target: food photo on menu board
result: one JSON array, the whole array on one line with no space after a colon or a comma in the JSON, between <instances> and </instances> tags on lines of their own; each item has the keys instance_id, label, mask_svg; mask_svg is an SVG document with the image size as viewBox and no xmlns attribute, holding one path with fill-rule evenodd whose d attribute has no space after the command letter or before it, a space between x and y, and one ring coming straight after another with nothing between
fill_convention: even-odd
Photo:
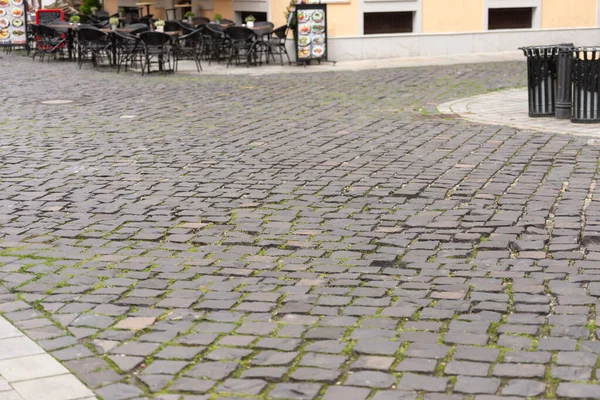
<instances>
[{"instance_id":1,"label":"food photo on menu board","mask_svg":"<svg viewBox=\"0 0 600 400\"><path fill-rule=\"evenodd\" d=\"M0 0L0 44L25 44L26 42L25 17L24 0Z\"/></svg>"},{"instance_id":2,"label":"food photo on menu board","mask_svg":"<svg viewBox=\"0 0 600 400\"><path fill-rule=\"evenodd\" d=\"M299 60L320 59L325 56L326 50L325 11L322 9L299 9L297 12L298 27L297 56Z\"/></svg>"}]
</instances>

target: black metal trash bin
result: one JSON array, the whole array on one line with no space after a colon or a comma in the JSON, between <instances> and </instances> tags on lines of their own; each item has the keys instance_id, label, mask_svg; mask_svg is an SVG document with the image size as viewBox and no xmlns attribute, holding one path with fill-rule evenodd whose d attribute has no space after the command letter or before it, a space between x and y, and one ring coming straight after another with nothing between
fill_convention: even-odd
<instances>
[{"instance_id":1,"label":"black metal trash bin","mask_svg":"<svg viewBox=\"0 0 600 400\"><path fill-rule=\"evenodd\" d=\"M600 105L599 101L600 85L600 47L579 47L572 52L573 58L574 59L572 76L573 80L573 94L571 116L571 121L575 123L595 123L600 122Z\"/></svg>"},{"instance_id":2,"label":"black metal trash bin","mask_svg":"<svg viewBox=\"0 0 600 400\"><path fill-rule=\"evenodd\" d=\"M530 46L520 48L524 53L527 58L528 70L528 83L529 117L555 117L557 82L557 65L558 45L548 45L546 46Z\"/></svg>"},{"instance_id":3,"label":"black metal trash bin","mask_svg":"<svg viewBox=\"0 0 600 400\"><path fill-rule=\"evenodd\" d=\"M574 44L562 44L558 46L557 65L557 87L556 110L555 115L557 119L570 119L572 103L572 69Z\"/></svg>"}]
</instances>

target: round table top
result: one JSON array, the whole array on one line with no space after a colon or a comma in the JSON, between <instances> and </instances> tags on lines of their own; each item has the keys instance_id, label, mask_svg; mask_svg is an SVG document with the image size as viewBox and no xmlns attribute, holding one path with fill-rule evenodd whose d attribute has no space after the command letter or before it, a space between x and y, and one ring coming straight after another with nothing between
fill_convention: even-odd
<instances>
[{"instance_id":1,"label":"round table top","mask_svg":"<svg viewBox=\"0 0 600 400\"><path fill-rule=\"evenodd\" d=\"M155 4L151 2L141 2L139 3L135 3L137 7L138 6L147 6Z\"/></svg>"}]
</instances>

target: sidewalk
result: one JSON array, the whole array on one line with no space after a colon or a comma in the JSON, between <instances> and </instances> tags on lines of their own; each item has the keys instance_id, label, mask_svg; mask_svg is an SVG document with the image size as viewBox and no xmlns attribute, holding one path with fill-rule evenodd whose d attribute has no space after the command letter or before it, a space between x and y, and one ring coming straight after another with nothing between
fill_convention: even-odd
<instances>
[{"instance_id":1,"label":"sidewalk","mask_svg":"<svg viewBox=\"0 0 600 400\"><path fill-rule=\"evenodd\" d=\"M226 67L226 63L222 62L220 64L204 62L202 64L203 71L198 74L224 75L244 75L257 76L277 74L289 74L342 71L355 71L394 68L466 64L514 61L525 61L522 52L518 51L505 52L470 54L452 56L422 57L345 61L334 63L313 64L306 67L294 64L290 65L284 62L284 66L279 65L279 57L276 62L267 65L246 67L242 65ZM198 73L194 61L179 61L178 74L182 73L194 75Z\"/></svg>"},{"instance_id":2,"label":"sidewalk","mask_svg":"<svg viewBox=\"0 0 600 400\"><path fill-rule=\"evenodd\" d=\"M93 393L63 366L45 351L6 320L0 316L0 399L5 400L95 400L96 398Z\"/></svg>"},{"instance_id":3,"label":"sidewalk","mask_svg":"<svg viewBox=\"0 0 600 400\"><path fill-rule=\"evenodd\" d=\"M508 126L524 130L596 137L600 137L600 131L597 124L575 124L567 120L561 120L553 118L529 118L528 113L528 104L527 89L511 89L457 100L440 104L437 109L444 114L458 114L464 119L479 123Z\"/></svg>"}]
</instances>

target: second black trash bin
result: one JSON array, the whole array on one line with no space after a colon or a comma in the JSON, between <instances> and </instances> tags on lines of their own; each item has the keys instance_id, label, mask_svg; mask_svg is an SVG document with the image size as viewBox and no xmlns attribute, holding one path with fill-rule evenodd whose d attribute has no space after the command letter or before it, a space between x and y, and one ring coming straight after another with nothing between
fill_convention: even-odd
<instances>
[{"instance_id":1,"label":"second black trash bin","mask_svg":"<svg viewBox=\"0 0 600 400\"><path fill-rule=\"evenodd\" d=\"M571 121L575 123L595 123L600 122L600 105L599 101L600 85L600 47L581 47L574 50L572 53L574 61L573 68L573 95L572 104Z\"/></svg>"},{"instance_id":2,"label":"second black trash bin","mask_svg":"<svg viewBox=\"0 0 600 400\"><path fill-rule=\"evenodd\" d=\"M557 82L557 65L558 45L547 45L545 46L530 46L520 48L524 53L527 58L528 68L528 81L529 117L555 117Z\"/></svg>"}]
</instances>

